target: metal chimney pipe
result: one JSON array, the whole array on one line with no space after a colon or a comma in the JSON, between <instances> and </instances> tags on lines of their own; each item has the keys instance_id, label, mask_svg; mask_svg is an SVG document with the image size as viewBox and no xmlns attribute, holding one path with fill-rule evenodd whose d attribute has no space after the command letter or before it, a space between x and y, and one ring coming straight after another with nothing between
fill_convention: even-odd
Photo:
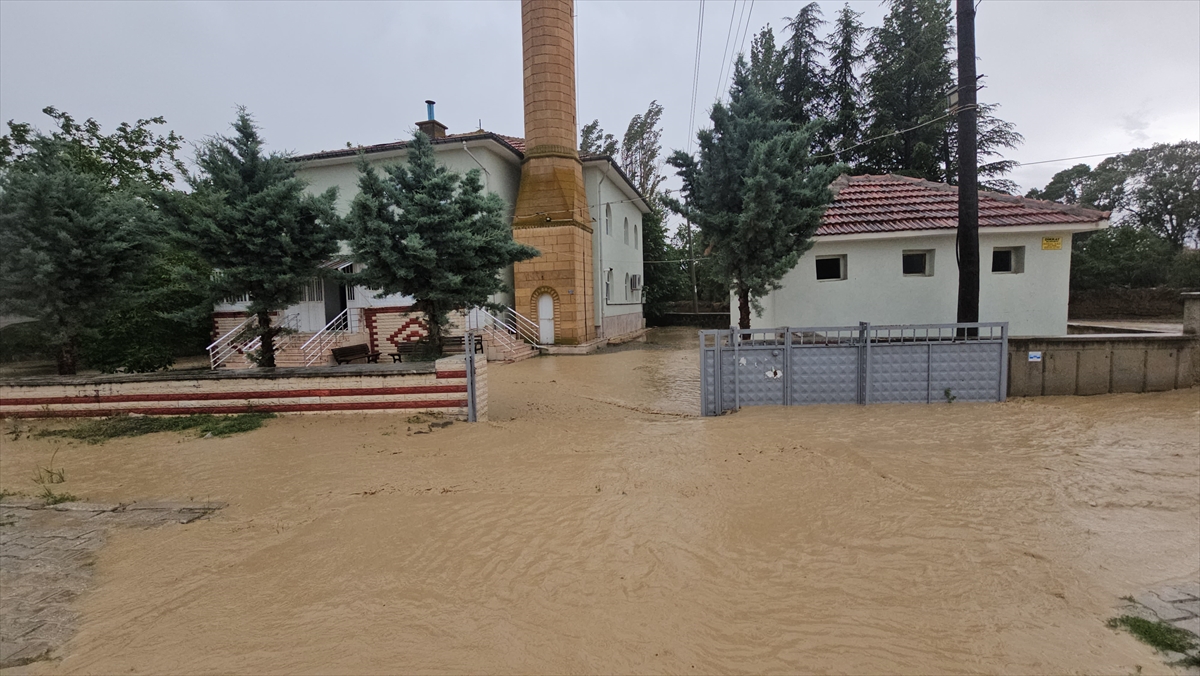
<instances>
[{"instance_id":1,"label":"metal chimney pipe","mask_svg":"<svg viewBox=\"0 0 1200 676\"><path fill-rule=\"evenodd\" d=\"M434 111L435 101L431 100L426 100L425 102L427 106L427 119L431 121L435 120L435 116Z\"/></svg>"}]
</instances>

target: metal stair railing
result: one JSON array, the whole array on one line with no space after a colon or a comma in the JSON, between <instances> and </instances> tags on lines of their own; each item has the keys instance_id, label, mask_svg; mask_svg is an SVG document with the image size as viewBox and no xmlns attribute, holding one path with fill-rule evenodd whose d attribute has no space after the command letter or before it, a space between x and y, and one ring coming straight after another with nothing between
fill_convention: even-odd
<instances>
[{"instance_id":1,"label":"metal stair railing","mask_svg":"<svg viewBox=\"0 0 1200 676\"><path fill-rule=\"evenodd\" d=\"M277 353L283 350L286 346L292 342L295 332L299 330L300 324L300 317L298 313L285 316L278 326L289 331L281 336L274 346ZM244 353L253 351L261 348L261 337L257 335L254 339L244 345L240 350Z\"/></svg>"},{"instance_id":2,"label":"metal stair railing","mask_svg":"<svg viewBox=\"0 0 1200 676\"><path fill-rule=\"evenodd\" d=\"M322 358L331 345L339 341L351 329L350 308L344 310L301 346L305 366L310 366Z\"/></svg>"},{"instance_id":3,"label":"metal stair railing","mask_svg":"<svg viewBox=\"0 0 1200 676\"><path fill-rule=\"evenodd\" d=\"M217 369L232 357L242 351L242 344L236 340L253 325L257 325L257 317L252 315L209 345L207 349L210 355L210 368Z\"/></svg>"},{"instance_id":4,"label":"metal stair railing","mask_svg":"<svg viewBox=\"0 0 1200 676\"><path fill-rule=\"evenodd\" d=\"M506 307L506 314L515 328L518 335L527 342L537 347L543 347L540 343L540 328L538 324L511 307Z\"/></svg>"},{"instance_id":5,"label":"metal stair railing","mask_svg":"<svg viewBox=\"0 0 1200 676\"><path fill-rule=\"evenodd\" d=\"M491 335L504 345L507 350L514 351L523 345L529 344L536 348L543 347L535 340L530 340L520 329L516 322L512 321L508 307L499 317L482 307L477 307L474 312L468 314L468 327L472 330L485 330L492 328ZM491 320L492 327L487 326L479 315L483 315ZM499 331L496 327L503 329Z\"/></svg>"}]
</instances>

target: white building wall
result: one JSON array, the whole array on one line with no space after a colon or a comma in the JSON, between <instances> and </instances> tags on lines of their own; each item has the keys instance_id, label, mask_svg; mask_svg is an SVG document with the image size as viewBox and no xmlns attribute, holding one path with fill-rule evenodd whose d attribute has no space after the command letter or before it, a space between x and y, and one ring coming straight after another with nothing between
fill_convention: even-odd
<instances>
[{"instance_id":1,"label":"white building wall","mask_svg":"<svg viewBox=\"0 0 1200 676\"><path fill-rule=\"evenodd\" d=\"M616 181L624 181L603 161L584 165L584 177L590 213L593 219L593 264L595 275L596 321L597 325L626 329L641 328L642 290L630 290L628 280L635 274L644 279L642 214L636 203L630 200L637 196ZM606 283L610 270L613 279L606 295ZM628 241L625 234L625 222L629 224ZM611 222L606 221L607 215L611 210Z\"/></svg>"},{"instance_id":2,"label":"white building wall","mask_svg":"<svg viewBox=\"0 0 1200 676\"><path fill-rule=\"evenodd\" d=\"M875 324L951 323L956 320L958 276L954 232L864 239L849 237L819 237L813 247L781 281L782 288L763 298L764 313L761 317L752 315L752 327L761 328L780 326L843 326L865 321ZM1011 335L1048 336L1066 335L1071 247L1071 231L1018 232L989 227L980 231L980 321L1008 321ZM1017 273L991 273L993 248L1024 246L1024 271ZM933 250L933 276L905 276L902 271L902 253L920 250ZM846 280L816 280L815 259L827 255L846 255ZM1062 237L1062 250L1042 250L1042 237ZM731 323L737 325L737 298L731 304Z\"/></svg>"}]
</instances>

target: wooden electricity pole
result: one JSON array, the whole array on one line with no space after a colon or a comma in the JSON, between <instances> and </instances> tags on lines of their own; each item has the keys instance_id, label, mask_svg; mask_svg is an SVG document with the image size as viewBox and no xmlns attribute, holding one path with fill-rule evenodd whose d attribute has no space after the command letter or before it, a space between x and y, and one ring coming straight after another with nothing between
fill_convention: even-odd
<instances>
[{"instance_id":1,"label":"wooden electricity pole","mask_svg":"<svg viewBox=\"0 0 1200 676\"><path fill-rule=\"evenodd\" d=\"M957 239L959 277L957 322L979 322L980 265L978 226L977 142L976 69L974 18L974 0L957 0L958 107L957 111L958 133L957 140L958 162L958 220Z\"/></svg>"}]
</instances>

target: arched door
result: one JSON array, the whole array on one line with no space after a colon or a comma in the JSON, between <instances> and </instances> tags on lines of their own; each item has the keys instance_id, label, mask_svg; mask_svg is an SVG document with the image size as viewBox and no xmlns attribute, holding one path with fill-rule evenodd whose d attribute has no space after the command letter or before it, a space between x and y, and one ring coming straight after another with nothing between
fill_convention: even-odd
<instances>
[{"instance_id":1,"label":"arched door","mask_svg":"<svg viewBox=\"0 0 1200 676\"><path fill-rule=\"evenodd\" d=\"M541 295L538 299L538 317L539 333L540 343L548 345L554 343L555 328L554 325L554 313L553 298L549 293Z\"/></svg>"}]
</instances>

